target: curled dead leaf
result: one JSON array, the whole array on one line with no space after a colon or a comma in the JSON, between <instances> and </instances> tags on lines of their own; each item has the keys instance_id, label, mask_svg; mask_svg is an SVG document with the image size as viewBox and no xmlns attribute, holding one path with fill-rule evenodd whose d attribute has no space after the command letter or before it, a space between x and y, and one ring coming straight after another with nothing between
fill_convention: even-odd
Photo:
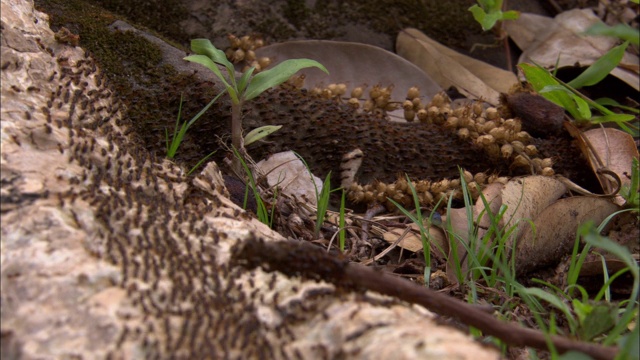
<instances>
[{"instance_id":1,"label":"curled dead leaf","mask_svg":"<svg viewBox=\"0 0 640 360\"><path fill-rule=\"evenodd\" d=\"M453 255L455 250L459 259L466 259L470 233L469 224L477 224L477 238L481 239L485 236L491 224L489 212L494 215L498 214L502 205L507 207L498 226L505 231L511 227L516 227L506 246L511 247L513 240L527 228L529 221L533 221L542 211L566 192L566 187L559 181L553 178L540 176L530 176L526 177L513 179L505 185L495 183L488 186L482 191L488 205L488 209L482 199L478 199L473 209L473 219L469 221L466 209L453 209L449 212L447 221L451 224L452 232L449 236L449 260L447 264L447 276L451 282L456 283L457 260ZM467 264L464 260L461 267L463 272L467 270ZM475 248L476 252L482 244L478 243Z\"/></svg>"},{"instance_id":2,"label":"curled dead leaf","mask_svg":"<svg viewBox=\"0 0 640 360\"><path fill-rule=\"evenodd\" d=\"M586 131L582 134L583 142L578 142L581 144L580 148L596 174L606 194L614 192L617 186L616 181L609 176L597 173L601 169L606 169L615 173L620 180L622 186L628 186L630 183L630 177L632 170L632 160L639 158L638 150L635 144L633 137L627 133L613 128L599 128ZM618 205L622 205L625 201L621 196L617 196L615 201Z\"/></svg>"},{"instance_id":3,"label":"curled dead leaf","mask_svg":"<svg viewBox=\"0 0 640 360\"><path fill-rule=\"evenodd\" d=\"M513 179L506 184L502 193L502 204L508 207L501 220L501 225L503 229L507 229L513 226L517 226L516 234L521 234L528 226L528 221L532 220L546 208L562 196L567 190L564 184L554 178L541 176L529 176L527 177ZM510 247L513 240L510 240L507 245Z\"/></svg>"},{"instance_id":4,"label":"curled dead leaf","mask_svg":"<svg viewBox=\"0 0 640 360\"><path fill-rule=\"evenodd\" d=\"M513 84L517 83L517 77L511 72L493 66L461 54L434 41L418 30L409 28L401 31L398 35L396 42L396 53L415 64L423 70L443 88L454 86L467 97L477 99L481 98L494 105L498 105L500 92L506 93Z\"/></svg>"},{"instance_id":5,"label":"curled dead leaf","mask_svg":"<svg viewBox=\"0 0 640 360\"><path fill-rule=\"evenodd\" d=\"M518 240L516 254L516 273L525 273L535 268L557 262L572 249L576 238L576 232L579 226L587 221L594 221L597 225L614 212L621 208L607 199L590 197L573 197L558 200L540 213L533 222L532 226L526 227Z\"/></svg>"}]
</instances>

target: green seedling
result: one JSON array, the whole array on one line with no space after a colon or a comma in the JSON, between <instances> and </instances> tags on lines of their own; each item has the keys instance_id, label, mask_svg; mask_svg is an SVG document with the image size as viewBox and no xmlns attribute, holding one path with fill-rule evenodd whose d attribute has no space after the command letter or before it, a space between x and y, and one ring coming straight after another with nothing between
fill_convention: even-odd
<instances>
[{"instance_id":1,"label":"green seedling","mask_svg":"<svg viewBox=\"0 0 640 360\"><path fill-rule=\"evenodd\" d=\"M185 57L184 59L204 66L213 72L223 84L232 101L232 126L231 133L233 147L244 154L244 145L242 135L242 126L241 117L243 104L255 98L268 89L279 85L283 83L300 70L309 67L316 67L328 74L326 68L316 61L308 59L290 59L282 62L270 69L261 72L252 77L255 67L246 70L237 80L234 66L226 57L225 53L217 48L207 39L193 39L191 43L191 50L196 54ZM228 73L224 76L219 65Z\"/></svg>"},{"instance_id":2,"label":"green seedling","mask_svg":"<svg viewBox=\"0 0 640 360\"><path fill-rule=\"evenodd\" d=\"M578 230L567 276L567 285L566 289L560 289L549 283L535 279L534 281L543 285L552 291L547 291L540 288L525 288L522 292L547 302L562 313L566 319L571 335L585 341L597 341L607 345L618 343L624 344L621 350L621 354L626 353L625 347L632 349L638 346L638 340L629 339L629 335L622 335L632 323L638 312L638 304L637 299L639 283L638 267L630 252L625 248L599 234L608 222L616 215L627 210L622 210L604 220L602 224L596 229L592 223L583 224ZM586 290L576 282L587 253L594 247L601 248L621 260L627 266L610 276L603 256L602 258L604 284L596 296L591 301ZM612 301L610 294L610 287L614 280L624 274L630 272L634 279L632 294L627 301L618 303ZM579 255L577 250L582 238L586 244ZM580 291L580 297L573 297L576 289ZM627 306L623 308L625 302Z\"/></svg>"},{"instance_id":3,"label":"green seedling","mask_svg":"<svg viewBox=\"0 0 640 360\"><path fill-rule=\"evenodd\" d=\"M620 194L626 201L626 206L636 210L636 212L640 212L640 164L637 158L632 158L632 167L630 183L629 185L623 185Z\"/></svg>"},{"instance_id":4,"label":"green seedling","mask_svg":"<svg viewBox=\"0 0 640 360\"><path fill-rule=\"evenodd\" d=\"M626 24L618 24L614 26L609 26L601 22L599 22L590 27L585 33L587 35L606 36L615 37L620 39L624 41L628 41L632 44L636 45L640 45L640 33L638 29L635 29Z\"/></svg>"},{"instance_id":5,"label":"green seedling","mask_svg":"<svg viewBox=\"0 0 640 360\"><path fill-rule=\"evenodd\" d=\"M599 103L590 99L575 89L581 87L595 85L607 76L620 62L628 45L628 41L621 45L614 47L590 66L579 76L568 83L563 82L540 66L523 63L519 67L535 91L550 101L560 106L570 113L573 118L579 121L590 121L594 123L614 122L624 130L634 136L638 134L638 130L628 123L634 120L635 116L631 114L621 114L615 113ZM593 108L600 112L603 116L593 116L591 110Z\"/></svg>"},{"instance_id":6,"label":"green seedling","mask_svg":"<svg viewBox=\"0 0 640 360\"><path fill-rule=\"evenodd\" d=\"M420 205L420 200L416 190L408 175L406 175L407 182L411 190L415 208L416 210L415 215L410 211L404 208L402 205L390 198L386 198L392 203L407 217L418 226L422 244L425 263L424 276L425 286L429 287L431 271L431 243L430 234L428 229L433 221L435 214L435 210L441 202L438 202L427 220L423 217ZM442 248L438 250L442 252Z\"/></svg>"},{"instance_id":7,"label":"green seedling","mask_svg":"<svg viewBox=\"0 0 640 360\"><path fill-rule=\"evenodd\" d=\"M165 133L166 146L167 154L167 158L172 159L174 158L179 147L180 146L187 131L213 104L224 92L219 94L212 100L199 112L189 121L187 122L180 123L183 100L183 96L181 95L178 113L174 130L171 141L169 141L169 135L167 131Z\"/></svg>"},{"instance_id":8,"label":"green seedling","mask_svg":"<svg viewBox=\"0 0 640 360\"><path fill-rule=\"evenodd\" d=\"M477 0L478 4L474 5L468 9L472 14L477 22L481 25L483 30L486 31L492 29L497 22L507 20L516 20L519 16L519 12L511 10L512 11L502 11L503 0Z\"/></svg>"},{"instance_id":9,"label":"green seedling","mask_svg":"<svg viewBox=\"0 0 640 360\"><path fill-rule=\"evenodd\" d=\"M311 183L314 185L314 189L316 197L316 203L317 207L316 216L316 223L314 235L316 237L318 237L328 209L330 200L330 193L342 189L338 188L333 190L330 189L330 184L331 172L328 173L323 183L322 189L319 193L314 178L314 176L305 160L297 153L293 153L299 158L306 168L309 175Z\"/></svg>"},{"instance_id":10,"label":"green seedling","mask_svg":"<svg viewBox=\"0 0 640 360\"><path fill-rule=\"evenodd\" d=\"M247 199L250 191L254 196L257 208L257 213L256 215L261 222L271 227L273 220L273 212L270 214L260 194L258 187L254 178L253 174L238 150L234 148L232 148L234 155L241 165L244 170L248 180L245 194L244 209L247 205Z\"/></svg>"},{"instance_id":11,"label":"green seedling","mask_svg":"<svg viewBox=\"0 0 640 360\"><path fill-rule=\"evenodd\" d=\"M251 144L279 130L283 126L279 125L275 126L271 125L266 125L268 126L263 126L252 130L244 136L244 142L245 146L249 146Z\"/></svg>"}]
</instances>

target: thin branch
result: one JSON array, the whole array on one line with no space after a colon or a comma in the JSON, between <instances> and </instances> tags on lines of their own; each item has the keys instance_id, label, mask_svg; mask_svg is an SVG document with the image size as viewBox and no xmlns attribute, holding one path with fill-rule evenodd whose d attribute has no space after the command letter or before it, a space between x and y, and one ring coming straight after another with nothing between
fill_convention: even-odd
<instances>
[{"instance_id":1,"label":"thin branch","mask_svg":"<svg viewBox=\"0 0 640 360\"><path fill-rule=\"evenodd\" d=\"M233 260L235 264L249 268L261 267L267 271L278 271L290 276L300 276L304 278L329 282L339 287L354 291L369 290L392 296L404 301L421 305L438 314L455 318L468 325L481 330L484 335L490 335L500 339L508 345L548 350L545 335L540 331L526 328L514 323L501 321L472 305L423 287L404 279L395 277L362 265L351 263L345 258L328 255L320 248L303 241L299 242L284 241L267 243L260 239L251 239L235 246ZM550 336L551 341L560 354L573 350L584 353L595 359L613 360L618 352L618 347L606 347L591 343L581 342L558 336Z\"/></svg>"}]
</instances>

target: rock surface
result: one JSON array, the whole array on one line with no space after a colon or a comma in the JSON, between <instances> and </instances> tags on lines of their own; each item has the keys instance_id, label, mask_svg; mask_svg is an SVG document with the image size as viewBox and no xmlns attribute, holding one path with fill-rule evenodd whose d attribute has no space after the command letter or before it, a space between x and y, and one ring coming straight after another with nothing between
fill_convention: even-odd
<instances>
[{"instance_id":1,"label":"rock surface","mask_svg":"<svg viewBox=\"0 0 640 360\"><path fill-rule=\"evenodd\" d=\"M56 41L45 14L35 11L30 0L2 0L1 141L2 196L1 263L1 334L3 359L86 358L305 358L499 358L497 351L483 347L467 336L448 327L436 325L433 315L421 308L376 295L339 292L330 284L297 279L259 269L250 271L229 264L233 245L259 237L274 242L285 240L246 215L228 200L220 173L212 163L194 181L188 181L182 168L155 157L132 141L122 105L117 101L100 70L83 49Z\"/></svg>"}]
</instances>

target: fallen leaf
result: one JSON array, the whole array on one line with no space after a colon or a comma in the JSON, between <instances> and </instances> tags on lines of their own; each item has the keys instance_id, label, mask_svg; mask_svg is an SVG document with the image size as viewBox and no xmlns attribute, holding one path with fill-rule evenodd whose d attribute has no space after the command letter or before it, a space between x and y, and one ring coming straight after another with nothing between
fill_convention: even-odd
<instances>
[{"instance_id":1,"label":"fallen leaf","mask_svg":"<svg viewBox=\"0 0 640 360\"><path fill-rule=\"evenodd\" d=\"M457 271L459 261L453 255L456 250L458 259L467 259L467 248L469 247L470 223L476 227L477 238L482 239L486 234L491 224L489 212L494 215L498 214L502 205L507 207L498 226L505 232L516 226L506 246L511 247L513 241L527 229L529 222L534 220L542 211L566 192L566 187L556 179L542 176L529 176L520 178L514 178L505 185L498 183L488 185L482 192L489 206L487 207L481 198L477 200L473 208L473 219L469 221L466 209L453 209L448 213L448 217L443 218L443 223L451 223L452 234L448 232L449 250L447 268L448 279L453 283L457 282L455 271ZM466 272L468 268L467 262L463 261L461 265L461 271ZM477 244L475 250L478 251L481 244Z\"/></svg>"},{"instance_id":2,"label":"fallen leaf","mask_svg":"<svg viewBox=\"0 0 640 360\"><path fill-rule=\"evenodd\" d=\"M266 174L267 180L270 186L278 186L284 194L304 200L313 206L317 205L316 196L316 187L319 194L321 192L323 184L322 180L313 175L313 182L309 170L299 158L291 151L288 151L274 154L268 158L259 162L257 166L260 173Z\"/></svg>"},{"instance_id":3,"label":"fallen leaf","mask_svg":"<svg viewBox=\"0 0 640 360\"><path fill-rule=\"evenodd\" d=\"M275 44L256 49L256 55L261 57L265 56L272 59L272 65L288 59L307 58L318 61L328 69L329 75L315 68L302 69L299 73L305 75L304 87L308 89L318 86L322 87L334 83L347 83L347 96L353 88L365 85L372 86L378 84L385 86L394 85L390 101L401 102L405 100L408 89L415 86L419 87L422 97L430 98L443 89L419 68L410 62L395 54L375 46L359 43L321 40L306 40L302 41L293 41ZM403 118L402 112L398 117Z\"/></svg>"},{"instance_id":4,"label":"fallen leaf","mask_svg":"<svg viewBox=\"0 0 640 360\"><path fill-rule=\"evenodd\" d=\"M612 37L583 35L585 31L594 24L601 23L600 19L589 9L574 9L557 15L554 19L532 14L522 13L519 19L504 23L505 31L523 51L518 63L535 63L549 69L558 68L579 66L584 67L591 65L617 44L617 39ZM626 52L619 66L613 70L611 74L628 84L637 91L640 90L640 82L637 71L632 71L640 61L637 55Z\"/></svg>"},{"instance_id":5,"label":"fallen leaf","mask_svg":"<svg viewBox=\"0 0 640 360\"><path fill-rule=\"evenodd\" d=\"M564 184L554 178L536 175L513 179L506 184L502 193L502 202L507 208L501 220L502 229L508 229L513 226L517 226L517 230L513 234L521 234L525 229L529 227L529 221L531 221L546 208L562 196L567 190ZM509 241L508 246L513 246Z\"/></svg>"},{"instance_id":6,"label":"fallen leaf","mask_svg":"<svg viewBox=\"0 0 640 360\"><path fill-rule=\"evenodd\" d=\"M611 193L615 188L609 177L596 173L603 166L607 169L614 172L620 178L622 186L629 186L632 169L632 159L639 159L639 154L633 138L630 134L620 130L612 128L597 128L582 133L582 136L587 140L591 150L581 146L582 150L599 179L602 186L606 193ZM625 201L622 197L618 195L615 200L617 204L623 205Z\"/></svg>"},{"instance_id":7,"label":"fallen leaf","mask_svg":"<svg viewBox=\"0 0 640 360\"><path fill-rule=\"evenodd\" d=\"M591 197L572 197L570 198L560 199L542 211L533 222L533 227L528 226L518 239L515 264L517 274L525 273L535 268L551 264L558 261L572 249L576 238L576 232L580 224L590 220L598 224L608 216L621 208L607 199Z\"/></svg>"},{"instance_id":8,"label":"fallen leaf","mask_svg":"<svg viewBox=\"0 0 640 360\"><path fill-rule=\"evenodd\" d=\"M481 98L495 106L499 103L499 93L508 91L511 86L518 82L516 75L511 72L501 69L461 54L438 43L416 29L409 28L401 31L396 39L396 53L415 64L422 69L443 88L454 86L467 97L477 99Z\"/></svg>"},{"instance_id":9,"label":"fallen leaf","mask_svg":"<svg viewBox=\"0 0 640 360\"><path fill-rule=\"evenodd\" d=\"M431 251L435 253L438 258L443 259L445 258L445 254L448 250L447 241L442 231L434 227L429 227L429 237ZM423 247L420 235L419 228L416 224L410 224L411 229L398 244L397 246L410 251L415 252L422 251ZM395 243L403 234L406 229L395 228L385 232L382 236L385 241L391 244Z\"/></svg>"}]
</instances>

